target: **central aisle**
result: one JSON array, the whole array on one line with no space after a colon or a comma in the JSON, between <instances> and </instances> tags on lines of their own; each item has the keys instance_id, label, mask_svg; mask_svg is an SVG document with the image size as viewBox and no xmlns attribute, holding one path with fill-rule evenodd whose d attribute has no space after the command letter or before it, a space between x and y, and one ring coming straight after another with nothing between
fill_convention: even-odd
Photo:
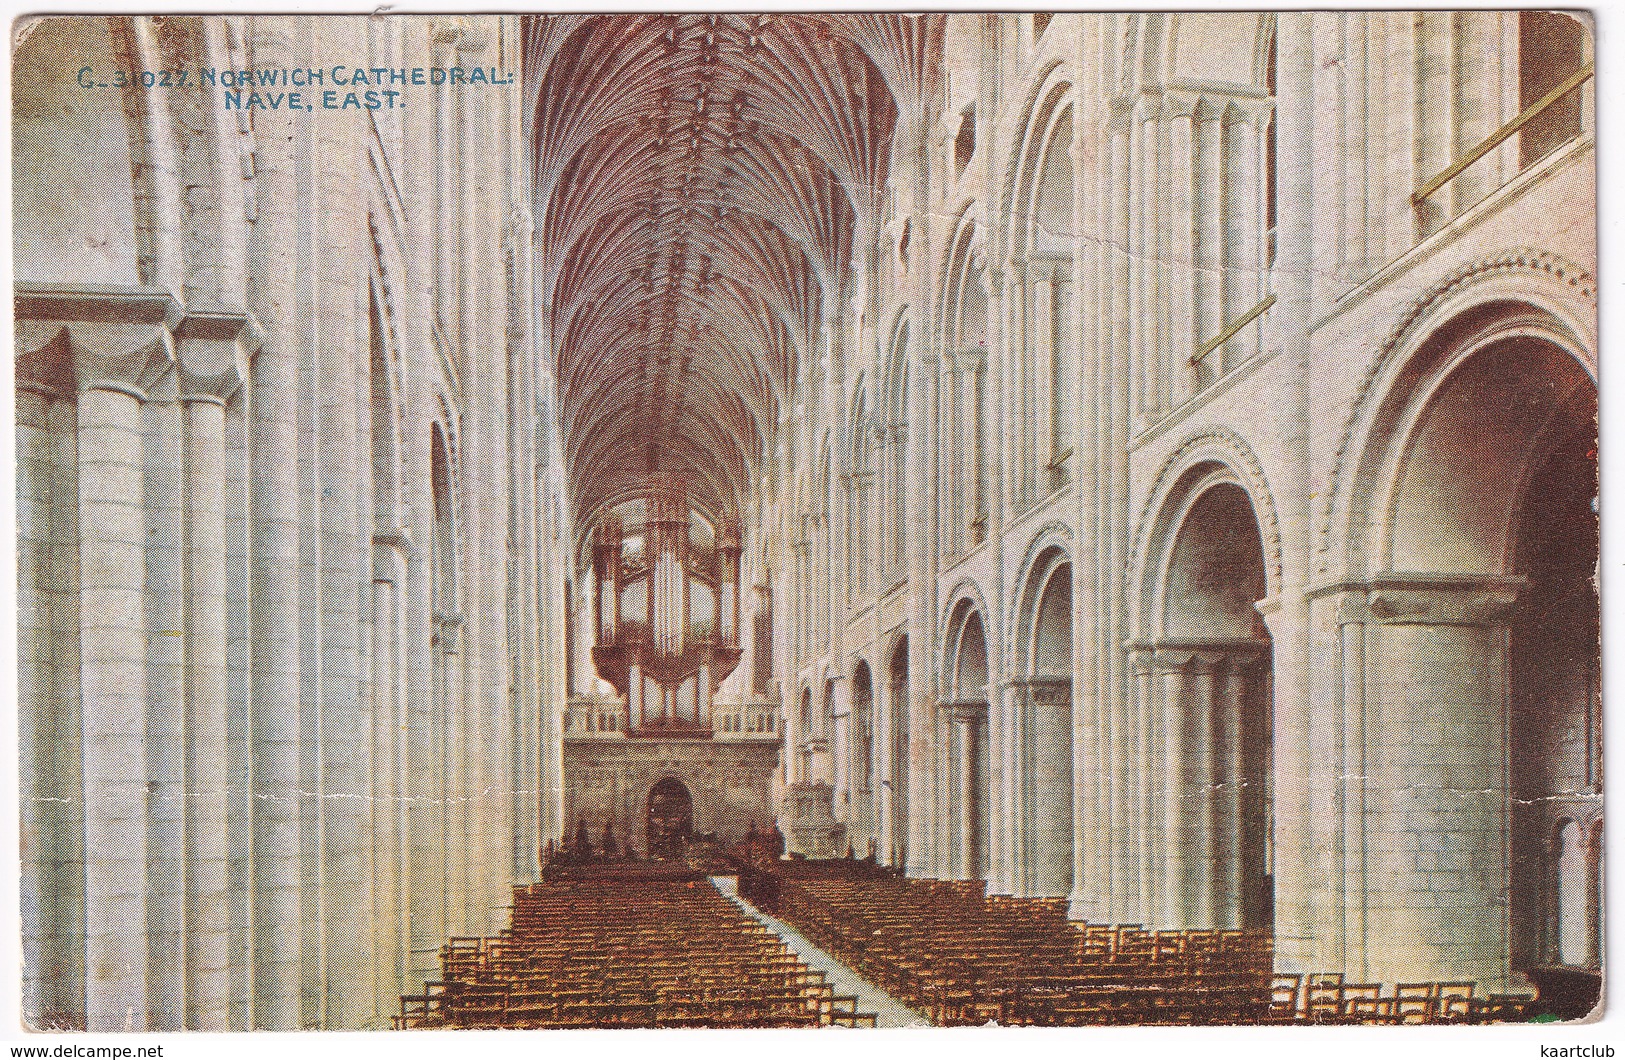
<instances>
[{"instance_id":1,"label":"central aisle","mask_svg":"<svg viewBox=\"0 0 1625 1060\"><path fill-rule=\"evenodd\" d=\"M894 1028L930 1026L927 1019L858 975L844 964L808 940L792 927L760 910L738 894L736 878L731 876L710 876L711 883L745 912L777 934L809 968L825 972L837 995L856 995L860 1011L876 1013L878 1028Z\"/></svg>"}]
</instances>

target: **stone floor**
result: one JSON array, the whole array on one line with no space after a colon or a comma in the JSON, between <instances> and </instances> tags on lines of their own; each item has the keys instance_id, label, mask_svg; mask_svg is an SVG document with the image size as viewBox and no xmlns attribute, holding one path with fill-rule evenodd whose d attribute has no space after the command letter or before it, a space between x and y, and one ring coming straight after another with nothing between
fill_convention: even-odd
<instances>
[{"instance_id":1,"label":"stone floor","mask_svg":"<svg viewBox=\"0 0 1625 1060\"><path fill-rule=\"evenodd\" d=\"M929 1025L927 1019L866 980L828 953L809 941L792 927L760 910L737 893L737 879L732 876L712 876L711 882L744 911L781 937L809 968L825 972L837 995L856 995L858 1012L876 1012L878 1028L920 1027Z\"/></svg>"}]
</instances>

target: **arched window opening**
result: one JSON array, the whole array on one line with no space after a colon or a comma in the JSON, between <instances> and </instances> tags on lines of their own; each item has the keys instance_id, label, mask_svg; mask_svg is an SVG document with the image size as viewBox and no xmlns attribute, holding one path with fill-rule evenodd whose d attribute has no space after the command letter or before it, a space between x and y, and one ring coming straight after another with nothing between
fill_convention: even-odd
<instances>
[{"instance_id":1,"label":"arched window opening","mask_svg":"<svg viewBox=\"0 0 1625 1060\"><path fill-rule=\"evenodd\" d=\"M1519 112L1525 112L1573 78L1584 64L1587 34L1580 22L1570 15L1554 11L1519 11ZM1585 88L1577 84L1530 119L1519 131L1520 167L1527 167L1582 133Z\"/></svg>"},{"instance_id":2,"label":"arched window opening","mask_svg":"<svg viewBox=\"0 0 1625 1060\"><path fill-rule=\"evenodd\" d=\"M888 377L887 470L885 489L887 493L886 531L888 548L885 567L892 582L905 576L908 539L907 517L909 481L907 465L907 443L911 374L908 362L909 329L906 321L901 324L892 348Z\"/></svg>"},{"instance_id":3,"label":"arched window opening","mask_svg":"<svg viewBox=\"0 0 1625 1060\"><path fill-rule=\"evenodd\" d=\"M947 822L947 871L959 879L986 879L988 875L990 810L988 726L988 651L982 615L967 599L956 607L949 628L950 663L947 674L950 699L946 706L945 752L949 818Z\"/></svg>"},{"instance_id":4,"label":"arched window opening","mask_svg":"<svg viewBox=\"0 0 1625 1060\"><path fill-rule=\"evenodd\" d=\"M906 637L900 637L891 654L888 669L887 707L889 718L891 749L889 768L889 843L886 853L894 867L906 865L908 831L910 714L908 667L908 642Z\"/></svg>"},{"instance_id":5,"label":"arched window opening","mask_svg":"<svg viewBox=\"0 0 1625 1060\"><path fill-rule=\"evenodd\" d=\"M986 537L987 525L985 469L985 406L988 303L979 251L975 250L976 227L968 223L960 230L953 253L947 298L950 308L944 414L939 417L942 489L944 547L950 555L962 555L979 545Z\"/></svg>"},{"instance_id":6,"label":"arched window opening","mask_svg":"<svg viewBox=\"0 0 1625 1060\"><path fill-rule=\"evenodd\" d=\"M1049 549L1036 559L1024 590L1018 647L1025 732L1032 734L1021 752L1022 774L1017 780L1018 814L1025 835L1039 837L1022 850L1018 878L1032 895L1068 896L1074 885L1074 808L1072 640L1072 568L1061 549Z\"/></svg>"},{"instance_id":7,"label":"arched window opening","mask_svg":"<svg viewBox=\"0 0 1625 1060\"><path fill-rule=\"evenodd\" d=\"M850 475L846 492L848 533L848 575L849 603L856 605L859 599L872 588L871 570L873 551L874 518L872 509L874 482L872 425L867 392L860 382L853 406L853 413L849 423L849 458Z\"/></svg>"},{"instance_id":8,"label":"arched window opening","mask_svg":"<svg viewBox=\"0 0 1625 1060\"><path fill-rule=\"evenodd\" d=\"M1271 641L1256 604L1267 592L1261 530L1250 495L1221 464L1193 468L1172 504L1176 533L1168 549L1154 621L1160 650L1144 651L1135 662L1145 709L1158 733L1158 760L1170 782L1158 811L1165 844L1160 916L1164 922L1178 926L1268 929L1273 923L1272 779L1273 767Z\"/></svg>"},{"instance_id":9,"label":"arched window opening","mask_svg":"<svg viewBox=\"0 0 1625 1060\"><path fill-rule=\"evenodd\" d=\"M962 111L959 129L954 142L954 161L956 178L963 175L975 153L976 145L976 119L974 102Z\"/></svg>"},{"instance_id":10,"label":"arched window opening","mask_svg":"<svg viewBox=\"0 0 1625 1060\"><path fill-rule=\"evenodd\" d=\"M871 835L874 762L873 703L873 682L868 664L860 660L853 674L850 725L852 735L850 755L850 787L853 800L856 804L855 820L863 832Z\"/></svg>"}]
</instances>

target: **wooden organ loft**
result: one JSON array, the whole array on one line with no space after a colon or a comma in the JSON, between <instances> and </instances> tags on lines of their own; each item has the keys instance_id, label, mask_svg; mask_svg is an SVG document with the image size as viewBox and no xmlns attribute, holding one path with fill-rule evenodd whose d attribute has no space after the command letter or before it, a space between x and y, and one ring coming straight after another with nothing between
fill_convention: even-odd
<instances>
[{"instance_id":1,"label":"wooden organ loft","mask_svg":"<svg viewBox=\"0 0 1625 1060\"><path fill-rule=\"evenodd\" d=\"M647 496L641 526L612 513L599 525L594 541L595 605L593 661L598 672L624 700L623 731L630 737L680 736L709 737L713 729L713 696L740 661L740 526L729 518L715 531L707 520L690 510L681 486L664 486Z\"/></svg>"},{"instance_id":2,"label":"wooden organ loft","mask_svg":"<svg viewBox=\"0 0 1625 1060\"><path fill-rule=\"evenodd\" d=\"M592 667L614 692L584 690L572 699L564 723L565 816L575 834L615 834L643 856L680 857L685 837L696 832L735 841L752 830L766 831L775 819L772 779L778 768L781 738L776 703L754 687L725 702L717 694L742 659L741 525L732 518L713 521L692 508L682 484L657 480L643 496L621 503L604 515L591 536L592 591L577 629L590 636Z\"/></svg>"}]
</instances>

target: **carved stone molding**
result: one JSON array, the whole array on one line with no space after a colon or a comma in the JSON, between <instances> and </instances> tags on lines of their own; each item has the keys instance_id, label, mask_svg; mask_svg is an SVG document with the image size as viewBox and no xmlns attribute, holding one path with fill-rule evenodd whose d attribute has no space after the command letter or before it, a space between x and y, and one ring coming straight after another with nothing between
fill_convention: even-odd
<instances>
[{"instance_id":1,"label":"carved stone molding","mask_svg":"<svg viewBox=\"0 0 1625 1060\"><path fill-rule=\"evenodd\" d=\"M246 312L220 309L188 312L175 330L176 353L179 369L179 392L182 400L208 400L227 402L246 378L248 362L261 340L259 328L252 315Z\"/></svg>"},{"instance_id":2,"label":"carved stone molding","mask_svg":"<svg viewBox=\"0 0 1625 1060\"><path fill-rule=\"evenodd\" d=\"M15 289L16 347L20 380L60 387L71 377L76 390L106 389L130 394L141 400L175 363L173 330L181 319L181 306L169 292L156 288L18 283Z\"/></svg>"},{"instance_id":3,"label":"carved stone molding","mask_svg":"<svg viewBox=\"0 0 1625 1060\"><path fill-rule=\"evenodd\" d=\"M1168 503L1173 487L1190 467L1207 460L1225 465L1237 474L1248 493L1259 524L1270 588L1279 586L1283 578L1282 542L1279 519L1260 460L1241 436L1224 427L1214 426L1186 439L1167 456L1153 477L1154 486L1140 511L1133 540L1130 568L1131 575L1146 576L1145 563L1151 549L1158 516Z\"/></svg>"},{"instance_id":4,"label":"carved stone molding","mask_svg":"<svg viewBox=\"0 0 1625 1060\"><path fill-rule=\"evenodd\" d=\"M988 712L988 703L984 698L974 700L943 701L938 705L946 718L951 721L975 724L986 720Z\"/></svg>"},{"instance_id":5,"label":"carved stone molding","mask_svg":"<svg viewBox=\"0 0 1625 1060\"><path fill-rule=\"evenodd\" d=\"M1070 678L1030 678L1016 683L1024 688L1027 696L1032 703L1045 706L1066 706L1072 702L1072 682Z\"/></svg>"},{"instance_id":6,"label":"carved stone molding","mask_svg":"<svg viewBox=\"0 0 1625 1060\"><path fill-rule=\"evenodd\" d=\"M1220 668L1224 666L1245 666L1268 656L1272 646L1269 641L1239 638L1203 639L1168 639L1132 641L1125 645L1132 671L1139 673L1176 671L1194 667L1199 670Z\"/></svg>"},{"instance_id":7,"label":"carved stone molding","mask_svg":"<svg viewBox=\"0 0 1625 1060\"><path fill-rule=\"evenodd\" d=\"M1406 304L1367 367L1348 412L1333 457L1324 506L1316 535L1316 570L1323 576L1331 570L1331 542L1340 503L1346 501L1353 484L1346 479L1358 456L1351 451L1360 422L1370 404L1377 382L1397 357L1416 348L1416 343L1408 340L1413 327L1429 310L1477 278L1499 272L1525 272L1547 276L1573 291L1581 301L1596 305L1596 280L1587 270L1563 257L1547 252L1524 248L1515 248L1481 258L1452 272Z\"/></svg>"},{"instance_id":8,"label":"carved stone molding","mask_svg":"<svg viewBox=\"0 0 1625 1060\"><path fill-rule=\"evenodd\" d=\"M1524 577L1457 575L1384 574L1370 580L1367 598L1367 609L1371 621L1382 624L1464 625L1471 626L1493 625L1504 622L1527 582Z\"/></svg>"}]
</instances>

